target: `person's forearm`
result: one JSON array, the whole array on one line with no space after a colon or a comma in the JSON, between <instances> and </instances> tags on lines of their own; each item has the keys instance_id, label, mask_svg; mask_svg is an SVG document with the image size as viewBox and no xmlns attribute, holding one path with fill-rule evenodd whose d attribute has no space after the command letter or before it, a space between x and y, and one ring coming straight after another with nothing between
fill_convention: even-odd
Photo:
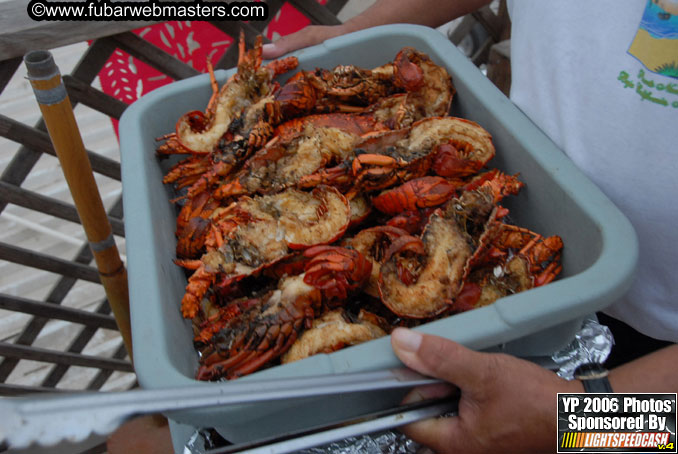
<instances>
[{"instance_id":1,"label":"person's forearm","mask_svg":"<svg viewBox=\"0 0 678 454\"><path fill-rule=\"evenodd\" d=\"M359 15L342 24L330 26L309 26L295 33L284 36L274 42L263 46L263 58L268 59L277 58L292 51L317 44L334 37L376 26L397 23L406 23L424 25L432 27L439 26L456 18L472 12L485 5L489 4L491 0L377 0L372 6Z\"/></svg>"},{"instance_id":2,"label":"person's forearm","mask_svg":"<svg viewBox=\"0 0 678 454\"><path fill-rule=\"evenodd\" d=\"M608 377L612 387L615 392L671 393L678 392L678 377L673 368L678 362L678 345L672 345L613 369Z\"/></svg>"},{"instance_id":3,"label":"person's forearm","mask_svg":"<svg viewBox=\"0 0 678 454\"><path fill-rule=\"evenodd\" d=\"M396 23L409 23L437 27L456 18L474 11L485 5L489 4L491 0L377 0L373 5L361 14L347 21L344 25L346 31L355 31L374 26Z\"/></svg>"}]
</instances>

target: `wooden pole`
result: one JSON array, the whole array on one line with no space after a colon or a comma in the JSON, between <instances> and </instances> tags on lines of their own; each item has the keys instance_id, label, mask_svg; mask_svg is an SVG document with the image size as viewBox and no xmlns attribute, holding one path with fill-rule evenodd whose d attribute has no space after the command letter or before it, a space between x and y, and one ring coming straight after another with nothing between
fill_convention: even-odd
<instances>
[{"instance_id":1,"label":"wooden pole","mask_svg":"<svg viewBox=\"0 0 678 454\"><path fill-rule=\"evenodd\" d=\"M74 115L73 110L59 71L49 51L33 51L25 55L24 60L28 71L28 75L65 177L94 256L102 283L130 358L132 353L127 274L116 245L110 224L93 175L91 167Z\"/></svg>"}]
</instances>

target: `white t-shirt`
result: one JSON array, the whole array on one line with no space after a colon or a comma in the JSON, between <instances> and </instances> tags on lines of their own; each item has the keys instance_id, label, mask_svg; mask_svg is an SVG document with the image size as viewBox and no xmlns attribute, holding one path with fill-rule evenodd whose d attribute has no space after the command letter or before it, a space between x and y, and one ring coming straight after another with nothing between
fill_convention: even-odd
<instances>
[{"instance_id":1,"label":"white t-shirt","mask_svg":"<svg viewBox=\"0 0 678 454\"><path fill-rule=\"evenodd\" d=\"M636 279L630 292L605 312L653 338L678 342L678 0L509 0L508 6L512 21L511 55L513 84L510 98L522 109L629 218L637 232L640 244L640 260Z\"/></svg>"}]
</instances>

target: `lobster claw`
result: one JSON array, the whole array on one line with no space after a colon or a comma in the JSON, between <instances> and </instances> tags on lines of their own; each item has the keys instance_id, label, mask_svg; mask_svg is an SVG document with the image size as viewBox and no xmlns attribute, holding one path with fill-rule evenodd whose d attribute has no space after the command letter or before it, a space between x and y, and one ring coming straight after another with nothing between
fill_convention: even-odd
<instances>
[{"instance_id":1,"label":"lobster claw","mask_svg":"<svg viewBox=\"0 0 678 454\"><path fill-rule=\"evenodd\" d=\"M305 283L321 290L327 302L336 298L345 299L349 292L362 287L369 279L372 269L372 263L357 250L334 246L316 246L305 250L304 256L311 259L306 266L304 279Z\"/></svg>"},{"instance_id":2,"label":"lobster claw","mask_svg":"<svg viewBox=\"0 0 678 454\"><path fill-rule=\"evenodd\" d=\"M407 91L414 91L419 89L423 86L425 81L423 69L416 63L411 60L416 59L416 51L411 48L403 48L396 56L394 63L394 81L396 85L403 88Z\"/></svg>"},{"instance_id":3,"label":"lobster claw","mask_svg":"<svg viewBox=\"0 0 678 454\"><path fill-rule=\"evenodd\" d=\"M409 181L396 188L385 191L372 199L373 206L383 213L393 215L406 211L412 211L422 208L426 208L441 205L454 195L456 190L460 185L449 181L442 177L430 176L426 176L415 179Z\"/></svg>"},{"instance_id":4,"label":"lobster claw","mask_svg":"<svg viewBox=\"0 0 678 454\"><path fill-rule=\"evenodd\" d=\"M544 285L552 281L561 270L560 260L563 243L559 236L544 237L525 228L505 224L495 223L489 230L470 262L470 272L460 293L450 308L455 312L461 312L490 304L502 297Z\"/></svg>"}]
</instances>

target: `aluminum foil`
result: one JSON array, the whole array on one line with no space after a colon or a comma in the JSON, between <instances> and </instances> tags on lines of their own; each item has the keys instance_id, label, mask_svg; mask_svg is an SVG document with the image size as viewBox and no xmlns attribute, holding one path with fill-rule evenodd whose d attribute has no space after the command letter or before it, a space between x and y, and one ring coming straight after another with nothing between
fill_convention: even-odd
<instances>
[{"instance_id":1,"label":"aluminum foil","mask_svg":"<svg viewBox=\"0 0 678 454\"><path fill-rule=\"evenodd\" d=\"M377 433L358 437L353 437L324 446L300 451L296 454L422 454L428 450L399 432L391 431Z\"/></svg>"},{"instance_id":2,"label":"aluminum foil","mask_svg":"<svg viewBox=\"0 0 678 454\"><path fill-rule=\"evenodd\" d=\"M182 454L204 454L210 450L226 446L229 444L214 430L210 429L197 429L192 435L186 443Z\"/></svg>"},{"instance_id":3,"label":"aluminum foil","mask_svg":"<svg viewBox=\"0 0 678 454\"><path fill-rule=\"evenodd\" d=\"M205 444L204 440L202 436L201 430L196 430L186 443L182 454L202 454L205 449Z\"/></svg>"},{"instance_id":4,"label":"aluminum foil","mask_svg":"<svg viewBox=\"0 0 678 454\"><path fill-rule=\"evenodd\" d=\"M400 433L395 431L384 431L382 432L350 438L322 446L299 451L294 454L431 454L431 451ZM218 439L219 435L207 430L197 430L189 439L182 454L206 454L210 450L229 445Z\"/></svg>"},{"instance_id":5,"label":"aluminum foil","mask_svg":"<svg viewBox=\"0 0 678 454\"><path fill-rule=\"evenodd\" d=\"M566 347L553 355L552 358L560 368L557 373L561 377L571 381L574 377L574 371L579 365L590 362L603 363L609 355L614 344L614 339L612 334L608 327L600 324L595 319L586 319L583 324L579 332L575 335L575 339Z\"/></svg>"}]
</instances>

